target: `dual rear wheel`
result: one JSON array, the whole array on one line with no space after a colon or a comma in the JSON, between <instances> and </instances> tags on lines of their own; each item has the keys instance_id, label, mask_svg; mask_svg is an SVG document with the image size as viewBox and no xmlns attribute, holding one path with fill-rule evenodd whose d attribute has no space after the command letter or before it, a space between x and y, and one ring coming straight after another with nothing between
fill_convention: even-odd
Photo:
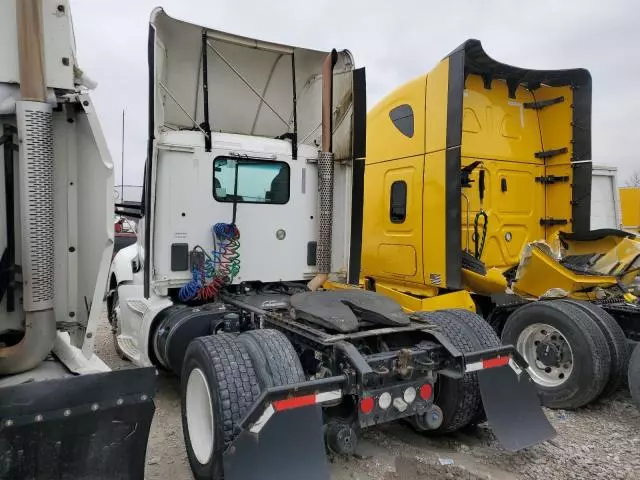
<instances>
[{"instance_id":1,"label":"dual rear wheel","mask_svg":"<svg viewBox=\"0 0 640 480\"><path fill-rule=\"evenodd\" d=\"M413 422L417 429L437 434L454 432L469 425L473 425L482 422L486 419L482 404L477 373L465 374L460 380L440 375L435 383L434 402L442 411L442 424L436 429L421 429L418 422ZM500 346L500 340L491 327L482 317L470 311L459 309L428 312L416 312L415 314L436 324L447 339L461 354L483 350Z\"/></svg>"},{"instance_id":2,"label":"dual rear wheel","mask_svg":"<svg viewBox=\"0 0 640 480\"><path fill-rule=\"evenodd\" d=\"M629 364L629 351L626 338L621 328L609 314L597 305L575 300L564 299L560 300L532 302L521 307L508 317L502 332L502 344L513 344L529 364L529 374L536 384L541 396L542 404L552 408L579 408L597 399L609 397L623 384Z\"/></svg>"},{"instance_id":3,"label":"dual rear wheel","mask_svg":"<svg viewBox=\"0 0 640 480\"><path fill-rule=\"evenodd\" d=\"M181 377L181 412L187 456L196 480L218 480L224 478L222 454L234 439L237 426L265 388L304 381L304 374L298 358L291 344L283 334L277 331L264 329L244 333L238 336L221 333L214 335L196 338L190 343L185 355Z\"/></svg>"}]
</instances>

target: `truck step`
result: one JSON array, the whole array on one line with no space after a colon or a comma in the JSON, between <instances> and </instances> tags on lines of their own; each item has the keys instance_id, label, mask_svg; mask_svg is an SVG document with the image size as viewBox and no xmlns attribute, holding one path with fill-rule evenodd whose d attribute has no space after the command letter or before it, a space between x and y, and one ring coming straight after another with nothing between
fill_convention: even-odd
<instances>
[{"instance_id":1,"label":"truck step","mask_svg":"<svg viewBox=\"0 0 640 480\"><path fill-rule=\"evenodd\" d=\"M126 336L121 334L117 336L117 342L119 347L127 357L134 359L140 359L140 352L138 348L136 340L130 336Z\"/></svg>"}]
</instances>

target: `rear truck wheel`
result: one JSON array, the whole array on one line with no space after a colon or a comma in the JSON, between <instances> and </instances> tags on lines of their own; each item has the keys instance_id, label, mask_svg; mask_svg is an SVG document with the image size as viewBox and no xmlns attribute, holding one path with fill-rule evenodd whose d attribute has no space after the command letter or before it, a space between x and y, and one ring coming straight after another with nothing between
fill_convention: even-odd
<instances>
[{"instance_id":1,"label":"rear truck wheel","mask_svg":"<svg viewBox=\"0 0 640 480\"><path fill-rule=\"evenodd\" d=\"M607 312L599 306L585 301L566 299L558 301L576 306L591 317L599 326L604 335L608 345L611 358L611 368L609 378L599 398L604 399L608 398L620 388L624 383L627 375L630 353L628 343L625 335L622 329L615 319Z\"/></svg>"},{"instance_id":2,"label":"rear truck wheel","mask_svg":"<svg viewBox=\"0 0 640 480\"><path fill-rule=\"evenodd\" d=\"M119 346L117 337L121 332L121 312L117 287L115 287L112 291L107 301L108 319L111 326L114 347L117 354L123 360L129 361L129 358L124 354L123 350Z\"/></svg>"},{"instance_id":3,"label":"rear truck wheel","mask_svg":"<svg viewBox=\"0 0 640 480\"><path fill-rule=\"evenodd\" d=\"M286 336L279 331L271 329L262 329L245 332L238 337L238 342L243 343L247 349L251 358L259 380L263 389L271 387L304 382L306 377L298 356L293 346ZM358 442L358 432L353 422L346 419L342 421L331 418L326 425L324 435L327 448L332 452L345 455L350 455L354 453Z\"/></svg>"},{"instance_id":4,"label":"rear truck wheel","mask_svg":"<svg viewBox=\"0 0 640 480\"><path fill-rule=\"evenodd\" d=\"M502 344L491 325L480 316L466 310L459 309L457 310L449 310L448 312L455 316L461 321L464 328L466 328L468 335L476 340L480 350L488 349L498 347ZM480 401L476 411L468 425L476 425L487 420L482 401Z\"/></svg>"},{"instance_id":5,"label":"rear truck wheel","mask_svg":"<svg viewBox=\"0 0 640 480\"><path fill-rule=\"evenodd\" d=\"M264 389L271 387L304 382L306 378L301 364L293 345L283 333L272 329L262 329L245 332L237 337L237 341L245 346L253 363L260 385Z\"/></svg>"},{"instance_id":6,"label":"rear truck wheel","mask_svg":"<svg viewBox=\"0 0 640 480\"><path fill-rule=\"evenodd\" d=\"M611 369L611 357L606 338L599 325L591 316L577 306L561 301L535 301L521 307L508 317L502 333L502 344L513 344L529 365L528 371L540 394L543 405L552 408L578 408L589 403L601 394L608 380Z\"/></svg>"},{"instance_id":7,"label":"rear truck wheel","mask_svg":"<svg viewBox=\"0 0 640 480\"><path fill-rule=\"evenodd\" d=\"M260 394L260 385L248 352L242 343L237 342L233 336L225 334L195 338L186 350L181 378L181 411L183 430L188 459L193 473L196 480L220 480L224 479L223 452L232 441L238 424Z\"/></svg>"},{"instance_id":8,"label":"rear truck wheel","mask_svg":"<svg viewBox=\"0 0 640 480\"><path fill-rule=\"evenodd\" d=\"M474 372L459 379L455 379L440 375L435 383L434 404L438 406L442 413L442 419L438 427L434 428L422 419L415 419L411 422L418 430L437 433L448 433L456 431L469 424L477 413L481 402L477 376ZM444 310L433 312L417 312L413 315L419 315L439 326L442 332L456 349L463 353L481 350L480 343L476 336L469 333L469 329L465 325L465 321L453 311ZM466 312L470 315L475 316L472 312Z\"/></svg>"},{"instance_id":9,"label":"rear truck wheel","mask_svg":"<svg viewBox=\"0 0 640 480\"><path fill-rule=\"evenodd\" d=\"M640 410L640 349L637 344L633 352L629 363L628 376L628 381L631 394L633 401Z\"/></svg>"}]
</instances>

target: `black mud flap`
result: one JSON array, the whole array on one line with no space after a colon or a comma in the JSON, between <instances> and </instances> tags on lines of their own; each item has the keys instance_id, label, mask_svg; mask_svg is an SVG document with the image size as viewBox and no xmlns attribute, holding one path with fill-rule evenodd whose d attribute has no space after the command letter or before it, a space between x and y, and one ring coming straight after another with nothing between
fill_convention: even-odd
<instances>
[{"instance_id":1,"label":"black mud flap","mask_svg":"<svg viewBox=\"0 0 640 480\"><path fill-rule=\"evenodd\" d=\"M519 376L509 365L497 368L491 368L479 371L478 376L482 399L489 424L500 443L508 450L517 451L537 444L555 436L556 432L542 410L535 386L526 371L520 370Z\"/></svg>"},{"instance_id":2,"label":"black mud flap","mask_svg":"<svg viewBox=\"0 0 640 480\"><path fill-rule=\"evenodd\" d=\"M314 405L275 413L258 435L244 429L225 453L223 459L225 480L330 480L330 473L325 451L321 406Z\"/></svg>"},{"instance_id":3,"label":"black mud flap","mask_svg":"<svg viewBox=\"0 0 640 480\"><path fill-rule=\"evenodd\" d=\"M140 368L46 380L5 387L0 390L0 478L16 480L117 479L123 480L144 479L145 456L149 431L155 408L153 401L156 374L154 368Z\"/></svg>"}]
</instances>

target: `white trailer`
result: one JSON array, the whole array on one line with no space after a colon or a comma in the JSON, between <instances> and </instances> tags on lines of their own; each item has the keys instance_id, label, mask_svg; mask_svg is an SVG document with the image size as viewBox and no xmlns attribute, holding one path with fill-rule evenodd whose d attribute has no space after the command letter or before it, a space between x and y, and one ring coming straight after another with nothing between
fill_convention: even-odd
<instances>
[{"instance_id":1,"label":"white trailer","mask_svg":"<svg viewBox=\"0 0 640 480\"><path fill-rule=\"evenodd\" d=\"M604 165L593 165L592 172L591 211L591 230L604 229L621 229L621 214L619 197L617 183L617 167Z\"/></svg>"}]
</instances>

